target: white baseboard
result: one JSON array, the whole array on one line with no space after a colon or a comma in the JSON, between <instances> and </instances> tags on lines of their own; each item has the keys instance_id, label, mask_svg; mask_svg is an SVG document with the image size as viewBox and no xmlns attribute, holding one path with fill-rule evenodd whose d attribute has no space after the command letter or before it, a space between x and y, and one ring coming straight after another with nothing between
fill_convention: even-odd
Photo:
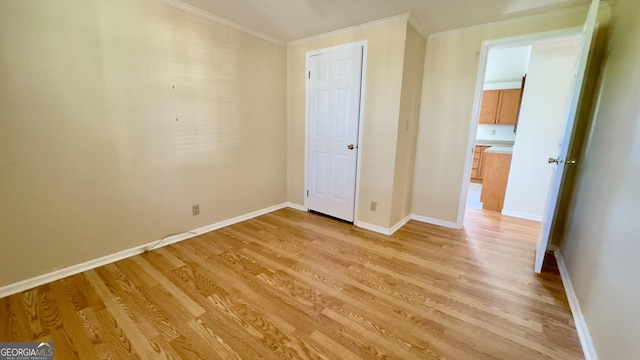
<instances>
[{"instance_id":1,"label":"white baseboard","mask_svg":"<svg viewBox=\"0 0 640 360\"><path fill-rule=\"evenodd\" d=\"M308 210L304 205L300 205L295 203L289 202L287 202L286 205L288 207L296 210L303 211L308 211Z\"/></svg>"},{"instance_id":2,"label":"white baseboard","mask_svg":"<svg viewBox=\"0 0 640 360\"><path fill-rule=\"evenodd\" d=\"M554 253L567 297L573 316L577 332L583 351L586 360L598 360L598 356L596 351L585 319L582 312L576 295L574 290L564 261L559 248L555 247L554 249Z\"/></svg>"},{"instance_id":3,"label":"white baseboard","mask_svg":"<svg viewBox=\"0 0 640 360\"><path fill-rule=\"evenodd\" d=\"M384 227L360 221L354 221L354 225L361 228L379 233L385 235L390 236L411 220L411 215L408 216L399 221L398 223L393 226L389 228Z\"/></svg>"},{"instance_id":4,"label":"white baseboard","mask_svg":"<svg viewBox=\"0 0 640 360\"><path fill-rule=\"evenodd\" d=\"M354 224L355 226L368 230L385 235L390 235L390 229L388 228L372 224L365 222L359 221L355 221Z\"/></svg>"},{"instance_id":5,"label":"white baseboard","mask_svg":"<svg viewBox=\"0 0 640 360\"><path fill-rule=\"evenodd\" d=\"M445 227L453 229L461 229L461 226L456 223L441 220L427 217L418 215L412 214L410 219L418 221L431 224Z\"/></svg>"},{"instance_id":6,"label":"white baseboard","mask_svg":"<svg viewBox=\"0 0 640 360\"><path fill-rule=\"evenodd\" d=\"M190 231L164 239L161 243L155 246L158 240L95 259L58 270L15 283L0 287L0 298L8 296L48 283L114 262L143 253L151 247L158 248L172 244L212 231L253 218L284 208L289 206L288 202L277 205L225 220Z\"/></svg>"},{"instance_id":7,"label":"white baseboard","mask_svg":"<svg viewBox=\"0 0 640 360\"><path fill-rule=\"evenodd\" d=\"M306 207L298 204L287 202L222 221L167 238L157 245L158 240L154 241L102 257L54 271L15 283L0 287L0 298L15 294L38 286L121 260L133 256L143 253L151 247L158 248L179 242L209 232L244 221L287 207L302 211L309 211ZM459 228L456 224L412 214L406 217L390 228L383 227L360 221L356 221L354 224L359 227L372 231L386 235L391 235L407 223L411 219L436 225L452 228Z\"/></svg>"},{"instance_id":8,"label":"white baseboard","mask_svg":"<svg viewBox=\"0 0 640 360\"><path fill-rule=\"evenodd\" d=\"M406 217L402 219L388 230L390 231L389 235L391 235L397 231L403 226L411 220L411 215L407 215Z\"/></svg>"},{"instance_id":9,"label":"white baseboard","mask_svg":"<svg viewBox=\"0 0 640 360\"><path fill-rule=\"evenodd\" d=\"M145 249L156 243L156 241L150 243L138 246L96 259L90 260L86 262L74 265L45 274L41 275L15 283L4 286L0 288L0 298L8 296L42 285L95 268L126 258L143 253Z\"/></svg>"},{"instance_id":10,"label":"white baseboard","mask_svg":"<svg viewBox=\"0 0 640 360\"><path fill-rule=\"evenodd\" d=\"M535 221L542 222L543 220L541 215L537 215L519 212L515 211L511 211L507 209L503 209L501 212L502 215L504 215L518 218Z\"/></svg>"},{"instance_id":11,"label":"white baseboard","mask_svg":"<svg viewBox=\"0 0 640 360\"><path fill-rule=\"evenodd\" d=\"M198 235L209 232L254 218L274 211L282 209L287 207L287 203L284 203L276 205L239 216L199 228L192 231L198 233Z\"/></svg>"}]
</instances>

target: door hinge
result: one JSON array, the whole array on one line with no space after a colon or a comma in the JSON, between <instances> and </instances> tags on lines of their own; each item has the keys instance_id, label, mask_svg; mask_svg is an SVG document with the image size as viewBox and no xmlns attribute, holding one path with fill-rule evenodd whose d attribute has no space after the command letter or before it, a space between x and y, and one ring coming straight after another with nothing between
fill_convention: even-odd
<instances>
[{"instance_id":1,"label":"door hinge","mask_svg":"<svg viewBox=\"0 0 640 360\"><path fill-rule=\"evenodd\" d=\"M309 197L309 190L307 190L306 193L307 197Z\"/></svg>"},{"instance_id":2,"label":"door hinge","mask_svg":"<svg viewBox=\"0 0 640 360\"><path fill-rule=\"evenodd\" d=\"M308 79L311 79L311 73L312 72L308 71Z\"/></svg>"}]
</instances>

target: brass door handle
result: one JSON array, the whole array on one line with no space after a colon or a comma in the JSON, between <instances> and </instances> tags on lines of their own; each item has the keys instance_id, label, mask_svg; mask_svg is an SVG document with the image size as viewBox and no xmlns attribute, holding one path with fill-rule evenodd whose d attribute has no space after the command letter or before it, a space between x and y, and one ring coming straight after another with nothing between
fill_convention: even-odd
<instances>
[{"instance_id":1,"label":"brass door handle","mask_svg":"<svg viewBox=\"0 0 640 360\"><path fill-rule=\"evenodd\" d=\"M352 144L350 144L346 147L350 150L352 150L356 147Z\"/></svg>"},{"instance_id":2,"label":"brass door handle","mask_svg":"<svg viewBox=\"0 0 640 360\"><path fill-rule=\"evenodd\" d=\"M576 161L575 159L567 160L561 160L558 158L549 158L548 161L549 165L550 164L554 163L557 164L576 165Z\"/></svg>"}]
</instances>

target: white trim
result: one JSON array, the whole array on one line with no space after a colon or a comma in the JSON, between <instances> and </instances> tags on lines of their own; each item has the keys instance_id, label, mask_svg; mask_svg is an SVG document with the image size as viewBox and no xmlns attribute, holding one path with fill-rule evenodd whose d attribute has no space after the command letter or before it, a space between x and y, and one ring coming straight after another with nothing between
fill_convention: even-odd
<instances>
[{"instance_id":1,"label":"white trim","mask_svg":"<svg viewBox=\"0 0 640 360\"><path fill-rule=\"evenodd\" d=\"M389 228L384 227L376 225L361 221L355 221L354 224L355 226L368 230L385 235L390 235L391 233Z\"/></svg>"},{"instance_id":2,"label":"white trim","mask_svg":"<svg viewBox=\"0 0 640 360\"><path fill-rule=\"evenodd\" d=\"M461 229L463 225L458 225L457 223L445 221L438 219L412 214L411 215L411 219L414 220L421 222L430 224L444 227L454 229Z\"/></svg>"},{"instance_id":3,"label":"white trim","mask_svg":"<svg viewBox=\"0 0 640 360\"><path fill-rule=\"evenodd\" d=\"M525 213L503 209L501 212L502 215L514 217L523 219L536 221L540 222L544 221L541 215L538 215Z\"/></svg>"},{"instance_id":4,"label":"white trim","mask_svg":"<svg viewBox=\"0 0 640 360\"><path fill-rule=\"evenodd\" d=\"M363 53L361 75L360 109L358 133L358 150L356 168L356 188L355 193L354 216L354 222L359 218L360 188L362 158L363 149L365 145L364 138L365 101L366 99L366 86L368 55L368 40L364 40L356 43L363 47Z\"/></svg>"},{"instance_id":5,"label":"white trim","mask_svg":"<svg viewBox=\"0 0 640 360\"><path fill-rule=\"evenodd\" d=\"M343 34L356 31L360 31L369 28L378 26L389 23L400 22L408 22L410 18L410 13L406 13L399 15L390 17L362 24L341 29L330 32L317 35L292 41L286 44L289 45L296 45L307 42L323 39L334 37ZM414 25L418 31L420 30Z\"/></svg>"},{"instance_id":6,"label":"white trim","mask_svg":"<svg viewBox=\"0 0 640 360\"><path fill-rule=\"evenodd\" d=\"M473 159L473 150L475 145L480 108L488 55L489 49L500 48L507 48L531 45L537 42L557 38L576 35L582 33L582 26L578 26L564 29L522 35L492 40L486 40L482 42L478 67L474 100L470 120L470 130L468 135L467 150L461 186L456 228L461 228L463 225L469 186L469 182Z\"/></svg>"},{"instance_id":7,"label":"white trim","mask_svg":"<svg viewBox=\"0 0 640 360\"><path fill-rule=\"evenodd\" d=\"M111 263L143 253L152 247L158 248L179 242L209 232L244 221L278 210L289 206L288 202L280 204L222 221L164 239L163 241L155 246L158 240L95 259L54 271L15 283L0 287L0 298L8 296L48 283Z\"/></svg>"},{"instance_id":8,"label":"white trim","mask_svg":"<svg viewBox=\"0 0 640 360\"><path fill-rule=\"evenodd\" d=\"M426 39L427 37L428 39L428 33L425 29L421 22L418 19L413 13L409 13L408 22L409 24L413 26L416 31Z\"/></svg>"},{"instance_id":9,"label":"white trim","mask_svg":"<svg viewBox=\"0 0 640 360\"><path fill-rule=\"evenodd\" d=\"M582 348L586 360L598 360L598 356L585 319L580 306L578 299L571 282L569 274L559 248L555 247L554 253L565 291L571 310L577 332Z\"/></svg>"},{"instance_id":10,"label":"white trim","mask_svg":"<svg viewBox=\"0 0 640 360\"><path fill-rule=\"evenodd\" d=\"M223 18L204 10L185 3L178 0L155 0L158 2L183 11L206 19L216 23L264 40L280 45L286 45L286 43L269 36L265 34L252 29L229 20Z\"/></svg>"},{"instance_id":11,"label":"white trim","mask_svg":"<svg viewBox=\"0 0 640 360\"><path fill-rule=\"evenodd\" d=\"M401 228L407 223L411 220L411 213L404 218L400 220L400 221L390 228L389 229L389 235L391 235L393 234Z\"/></svg>"},{"instance_id":12,"label":"white trim","mask_svg":"<svg viewBox=\"0 0 640 360\"><path fill-rule=\"evenodd\" d=\"M307 210L308 212L308 208L307 208L303 205L295 204L297 203L287 202L286 205L288 207L297 210L306 212Z\"/></svg>"},{"instance_id":13,"label":"white trim","mask_svg":"<svg viewBox=\"0 0 640 360\"><path fill-rule=\"evenodd\" d=\"M126 258L143 253L147 247L152 246L155 242L141 245L99 258L48 273L15 283L4 286L0 288L0 298L12 295L45 284L95 268Z\"/></svg>"},{"instance_id":14,"label":"white trim","mask_svg":"<svg viewBox=\"0 0 640 360\"><path fill-rule=\"evenodd\" d=\"M193 232L199 233L198 235L209 232L238 223L257 217L263 215L276 211L287 207L286 203L276 205L266 208L242 215L226 220L225 220L193 230ZM174 242L171 242L163 245L167 245Z\"/></svg>"},{"instance_id":15,"label":"white trim","mask_svg":"<svg viewBox=\"0 0 640 360\"><path fill-rule=\"evenodd\" d=\"M354 222L355 226L378 233L389 236L392 235L408 222L412 219L412 215L408 215L393 226L389 228L384 227L376 225L361 221Z\"/></svg>"},{"instance_id":16,"label":"white trim","mask_svg":"<svg viewBox=\"0 0 640 360\"><path fill-rule=\"evenodd\" d=\"M357 155L356 164L356 182L354 206L354 225L357 220L359 215L360 186L363 142L365 108L366 88L367 60L368 56L368 40L359 41L306 52L305 79L305 131L304 174L304 208L308 211L306 190L307 192L309 188L308 173L308 166L309 146L308 142L309 136L309 93L310 81L306 75L310 70L310 59L312 56L338 50L342 48L358 47L362 47L361 89L360 94L360 107L358 123Z\"/></svg>"}]
</instances>

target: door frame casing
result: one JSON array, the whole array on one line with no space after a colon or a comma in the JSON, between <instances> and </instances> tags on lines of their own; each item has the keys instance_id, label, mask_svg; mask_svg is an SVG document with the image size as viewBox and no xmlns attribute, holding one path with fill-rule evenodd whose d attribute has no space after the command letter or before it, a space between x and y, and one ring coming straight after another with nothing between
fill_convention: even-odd
<instances>
[{"instance_id":1,"label":"door frame casing","mask_svg":"<svg viewBox=\"0 0 640 360\"><path fill-rule=\"evenodd\" d=\"M583 26L576 26L562 29L491 40L482 41L475 90L469 135L468 136L467 151L465 161L462 184L461 188L458 215L456 224L457 228L462 228L463 226L469 187L469 181L473 160L473 152L477 133L478 121L480 114L480 107L489 50L494 49L507 48L532 45L537 42L582 34Z\"/></svg>"},{"instance_id":2,"label":"door frame casing","mask_svg":"<svg viewBox=\"0 0 640 360\"><path fill-rule=\"evenodd\" d=\"M361 169L361 160L363 144L364 109L366 94L365 96L366 83L368 40L359 41L315 50L306 52L305 81L305 141L304 164L304 209L309 211L307 191L309 190L309 134L310 112L309 102L310 80L307 75L310 70L310 61L312 56L319 55L347 48L351 48L362 47L362 56L360 92L358 127L356 168L354 210L354 225L358 220L358 211Z\"/></svg>"}]
</instances>

